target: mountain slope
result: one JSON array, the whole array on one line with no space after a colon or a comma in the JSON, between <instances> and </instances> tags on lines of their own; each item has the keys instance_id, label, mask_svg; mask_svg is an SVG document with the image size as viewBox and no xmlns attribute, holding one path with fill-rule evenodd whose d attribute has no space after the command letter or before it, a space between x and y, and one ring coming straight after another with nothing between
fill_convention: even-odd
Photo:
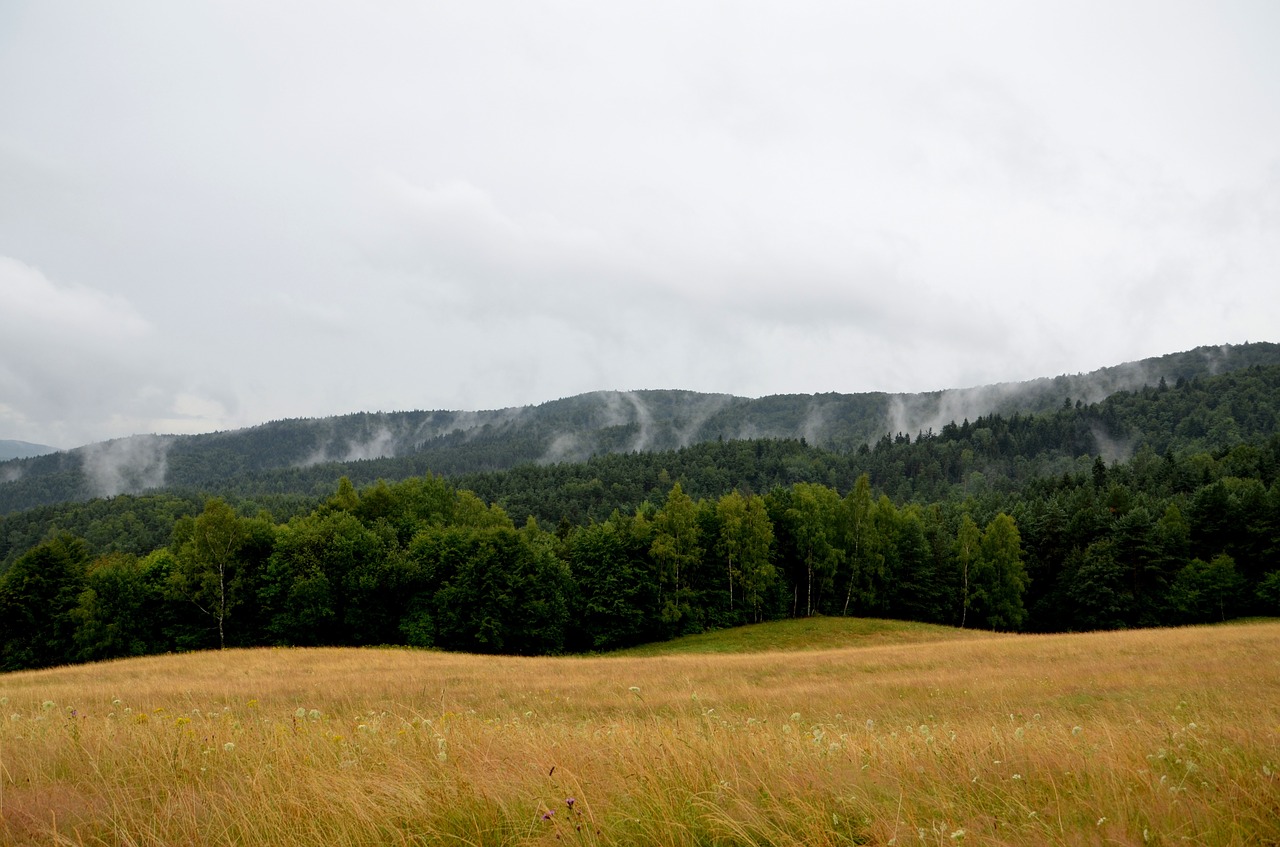
<instances>
[{"instance_id":1,"label":"mountain slope","mask_svg":"<svg viewBox=\"0 0 1280 847\"><path fill-rule=\"evenodd\" d=\"M0 462L14 459L27 458L56 452L57 448L46 445L29 443L24 441L10 440L0 440Z\"/></svg>"},{"instance_id":2,"label":"mountain slope","mask_svg":"<svg viewBox=\"0 0 1280 847\"><path fill-rule=\"evenodd\" d=\"M386 476L402 476L430 471L450 475L502 470L522 464L580 461L593 455L674 449L708 441L754 438L802 438L811 444L839 450L853 449L889 434L938 431L947 423L988 414L1035 413L1054 410L1074 401L1094 402L1119 391L1232 371L1255 365L1280 364L1280 344L1254 344L1202 348L1070 376L917 394L858 394L778 395L756 399L674 390L590 393L527 407L475 412L425 411L362 413L329 418L284 420L236 431L190 436L141 435L87 446L60 453L0 463L0 515L45 504L163 488L212 489L251 474L297 475L305 489L308 468L325 467L324 480L333 480L332 465L398 459Z\"/></svg>"}]
</instances>

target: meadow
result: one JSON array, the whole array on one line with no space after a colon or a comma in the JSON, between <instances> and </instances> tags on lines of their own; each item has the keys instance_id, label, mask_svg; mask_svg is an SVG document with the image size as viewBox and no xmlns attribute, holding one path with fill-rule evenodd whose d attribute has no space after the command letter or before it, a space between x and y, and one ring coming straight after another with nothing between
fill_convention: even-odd
<instances>
[{"instance_id":1,"label":"meadow","mask_svg":"<svg viewBox=\"0 0 1280 847\"><path fill-rule=\"evenodd\" d=\"M392 649L258 649L153 657L0 676L0 844L119 845L802 845L903 845L1280 844L1280 623L1048 636L999 635L821 619L785 630L752 628L643 655L525 659Z\"/></svg>"}]
</instances>

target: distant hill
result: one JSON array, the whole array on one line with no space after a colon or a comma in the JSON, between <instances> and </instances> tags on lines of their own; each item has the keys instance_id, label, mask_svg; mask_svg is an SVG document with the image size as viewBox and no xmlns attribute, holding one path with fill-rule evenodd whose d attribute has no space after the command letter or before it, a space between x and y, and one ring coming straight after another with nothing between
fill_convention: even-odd
<instances>
[{"instance_id":1,"label":"distant hill","mask_svg":"<svg viewBox=\"0 0 1280 847\"><path fill-rule=\"evenodd\" d=\"M27 458L57 452L58 448L45 445L13 440L0 440L0 461L15 459Z\"/></svg>"},{"instance_id":2,"label":"distant hill","mask_svg":"<svg viewBox=\"0 0 1280 847\"><path fill-rule=\"evenodd\" d=\"M68 451L0 462L0 515L51 503L159 489L214 490L254 475L271 474L279 491L299 492L329 487L345 464L376 462L378 474L390 479L431 472L452 476L503 470L524 464L574 462L596 455L667 450L720 440L790 438L834 450L852 450L888 435L937 431L947 424L988 414L1041 413L1077 402L1094 403L1120 391L1216 375L1256 365L1280 365L1280 344L1255 343L1201 348L1074 375L916 394L791 394L755 399L678 390L600 391L524 407L485 411L423 411L362 413L318 419L281 420L242 430L200 435L145 435L94 444Z\"/></svg>"}]
</instances>

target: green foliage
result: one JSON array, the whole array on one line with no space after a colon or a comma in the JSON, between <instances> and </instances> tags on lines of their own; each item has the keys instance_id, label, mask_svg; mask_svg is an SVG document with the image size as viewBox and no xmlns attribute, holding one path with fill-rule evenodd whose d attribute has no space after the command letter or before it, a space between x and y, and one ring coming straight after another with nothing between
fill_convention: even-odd
<instances>
[{"instance_id":1,"label":"green foliage","mask_svg":"<svg viewBox=\"0 0 1280 847\"><path fill-rule=\"evenodd\" d=\"M660 613L657 572L649 555L652 533L651 524L642 517L628 517L616 512L608 521L592 524L573 532L569 539L567 555L575 583L572 606L575 624L573 642L578 649L603 651L621 648L657 639L659 635L656 625Z\"/></svg>"},{"instance_id":2,"label":"green foliage","mask_svg":"<svg viewBox=\"0 0 1280 847\"><path fill-rule=\"evenodd\" d=\"M695 569L702 560L704 553L697 518L697 507L677 482L671 489L663 506L653 518L653 534L650 553L658 567L660 615L664 624L676 635L687 629L686 621L693 615L691 578Z\"/></svg>"},{"instance_id":3,"label":"green foliage","mask_svg":"<svg viewBox=\"0 0 1280 847\"><path fill-rule=\"evenodd\" d=\"M386 548L383 538L363 525L354 515L346 511L318 511L311 515L295 519L278 530L275 546L259 596L266 623L266 634L275 644L322 645L347 643L348 612L356 599L367 597L380 580Z\"/></svg>"},{"instance_id":4,"label":"green foliage","mask_svg":"<svg viewBox=\"0 0 1280 847\"><path fill-rule=\"evenodd\" d=\"M798 483L793 488L791 503L785 514L787 525L804 572L803 583L800 587L804 603L802 612L806 616L811 615L819 608L823 594L832 588L836 570L843 553L839 546L839 511L841 502L836 490L814 483Z\"/></svg>"},{"instance_id":5,"label":"green foliage","mask_svg":"<svg viewBox=\"0 0 1280 847\"><path fill-rule=\"evenodd\" d=\"M763 499L755 495L744 496L735 490L718 500L716 509L719 520L719 537L716 548L726 564L728 575L729 609L733 609L734 583L738 585L744 603L754 622L762 619L764 599L776 581L777 571L769 559L774 540L773 531Z\"/></svg>"},{"instance_id":6,"label":"green foliage","mask_svg":"<svg viewBox=\"0 0 1280 847\"><path fill-rule=\"evenodd\" d=\"M1280 570L1274 570L1267 574L1260 582L1256 591L1256 595L1259 605L1259 611L1263 614L1273 616L1280 616Z\"/></svg>"},{"instance_id":7,"label":"green foliage","mask_svg":"<svg viewBox=\"0 0 1280 847\"><path fill-rule=\"evenodd\" d=\"M79 596L84 587L87 558L83 541L68 535L60 534L28 551L0 578L0 670L6 671L27 668L39 668L68 662L75 655L76 609Z\"/></svg>"},{"instance_id":8,"label":"green foliage","mask_svg":"<svg viewBox=\"0 0 1280 847\"><path fill-rule=\"evenodd\" d=\"M253 576L245 566L243 551L250 537L245 523L225 501L215 498L206 502L204 510L196 519L180 521L175 527L175 544L177 563L170 576L174 590L216 623L219 647L226 646L226 628L233 611L242 601Z\"/></svg>"},{"instance_id":9,"label":"green foliage","mask_svg":"<svg viewBox=\"0 0 1280 847\"><path fill-rule=\"evenodd\" d=\"M1027 615L1022 601L1028 582L1021 555L1021 540L1016 524L1010 515L1000 513L993 518L984 531L979 546L979 553L973 567L973 609L976 619L988 628L1000 630L1015 630L1021 627Z\"/></svg>"},{"instance_id":10,"label":"green foliage","mask_svg":"<svg viewBox=\"0 0 1280 847\"><path fill-rule=\"evenodd\" d=\"M431 598L419 597L414 616L407 626L418 644L477 653L552 654L563 652L566 634L570 577L568 568L548 550L507 527L457 527L426 531L414 539L413 555L420 568Z\"/></svg>"},{"instance_id":11,"label":"green foliage","mask_svg":"<svg viewBox=\"0 0 1280 847\"><path fill-rule=\"evenodd\" d=\"M1202 623L1225 620L1236 615L1244 598L1244 582L1237 570L1235 562L1229 555L1220 554L1208 562L1195 558L1179 571L1170 591L1170 603L1174 612L1183 623Z\"/></svg>"},{"instance_id":12,"label":"green foliage","mask_svg":"<svg viewBox=\"0 0 1280 847\"><path fill-rule=\"evenodd\" d=\"M173 649L172 624L167 601L173 558L165 549L142 559L127 553L109 554L90 563L74 615L76 620L75 641L77 658L84 662L160 653Z\"/></svg>"},{"instance_id":13,"label":"green foliage","mask_svg":"<svg viewBox=\"0 0 1280 847\"><path fill-rule=\"evenodd\" d=\"M962 588L961 599L962 610L960 626L965 627L968 621L968 614L974 600L974 587L971 583L974 567L979 557L981 537L980 531L970 515L966 511L962 516L953 549L954 560L960 571Z\"/></svg>"}]
</instances>

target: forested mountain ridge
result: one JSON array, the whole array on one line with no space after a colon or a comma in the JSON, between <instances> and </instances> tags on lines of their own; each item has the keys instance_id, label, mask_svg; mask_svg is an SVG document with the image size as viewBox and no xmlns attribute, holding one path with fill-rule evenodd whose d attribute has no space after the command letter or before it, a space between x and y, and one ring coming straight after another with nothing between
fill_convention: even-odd
<instances>
[{"instance_id":1,"label":"forested mountain ridge","mask_svg":"<svg viewBox=\"0 0 1280 847\"><path fill-rule=\"evenodd\" d=\"M1250 366L1280 364L1280 344L1255 343L1201 348L1079 374L979 387L914 394L865 393L861 394L777 395L756 399L673 390L595 392L527 407L478 412L426 411L361 413L330 418L282 420L242 430L190 436L140 435L47 455L0 462L0 515L43 505L166 488L212 491L255 487L273 493L320 493L344 472L357 478L401 479L431 471L449 476L500 471L523 465L582 461L600 455L671 450L707 442L749 439L804 439L808 444L840 451L853 450L888 435L938 431L950 422L992 414L1034 414L1058 409L1065 401L1093 403L1120 391L1226 373Z\"/></svg>"},{"instance_id":2,"label":"forested mountain ridge","mask_svg":"<svg viewBox=\"0 0 1280 847\"><path fill-rule=\"evenodd\" d=\"M1076 404L1038 415L988 415L913 437L901 433L851 451L834 451L791 438L704 442L675 450L604 454L579 462L522 465L509 470L457 475L450 482L521 520L531 516L545 525L581 525L644 505L659 506L675 481L693 497L715 498L733 490L760 494L799 483L817 483L845 492L865 473L874 487L901 503L930 503L977 497L991 502L1066 477L1088 476L1119 465L1149 477L1160 471L1159 495L1188 490L1220 476L1256 478L1270 487L1280 475L1280 368L1279 364L1114 394L1098 404ZM421 456L241 474L210 490L184 489L47 505L0 516L0 572L55 528L84 538L92 555L120 552L141 554L167 543L176 519L197 514L208 495L222 496L248 515L264 509L280 522L305 513L327 498L344 475L358 486L432 475ZM1141 486L1148 491L1156 484L1148 478Z\"/></svg>"},{"instance_id":3,"label":"forested mountain ridge","mask_svg":"<svg viewBox=\"0 0 1280 847\"><path fill-rule=\"evenodd\" d=\"M44 506L0 517L0 670L222 645L301 644L405 644L484 652L544 653L607 649L759 620L820 614L883 617L996 629L1050 631L1193 623L1280 610L1280 365L1255 365L1216 376L1166 379L1092 403L1065 398L1050 412L991 413L915 434L887 435L851 450L819 447L803 439L710 440L674 450L600 454L584 462L527 463L507 471L445 477L425 471L395 478L421 456L245 474L216 490L182 489Z\"/></svg>"}]
</instances>

